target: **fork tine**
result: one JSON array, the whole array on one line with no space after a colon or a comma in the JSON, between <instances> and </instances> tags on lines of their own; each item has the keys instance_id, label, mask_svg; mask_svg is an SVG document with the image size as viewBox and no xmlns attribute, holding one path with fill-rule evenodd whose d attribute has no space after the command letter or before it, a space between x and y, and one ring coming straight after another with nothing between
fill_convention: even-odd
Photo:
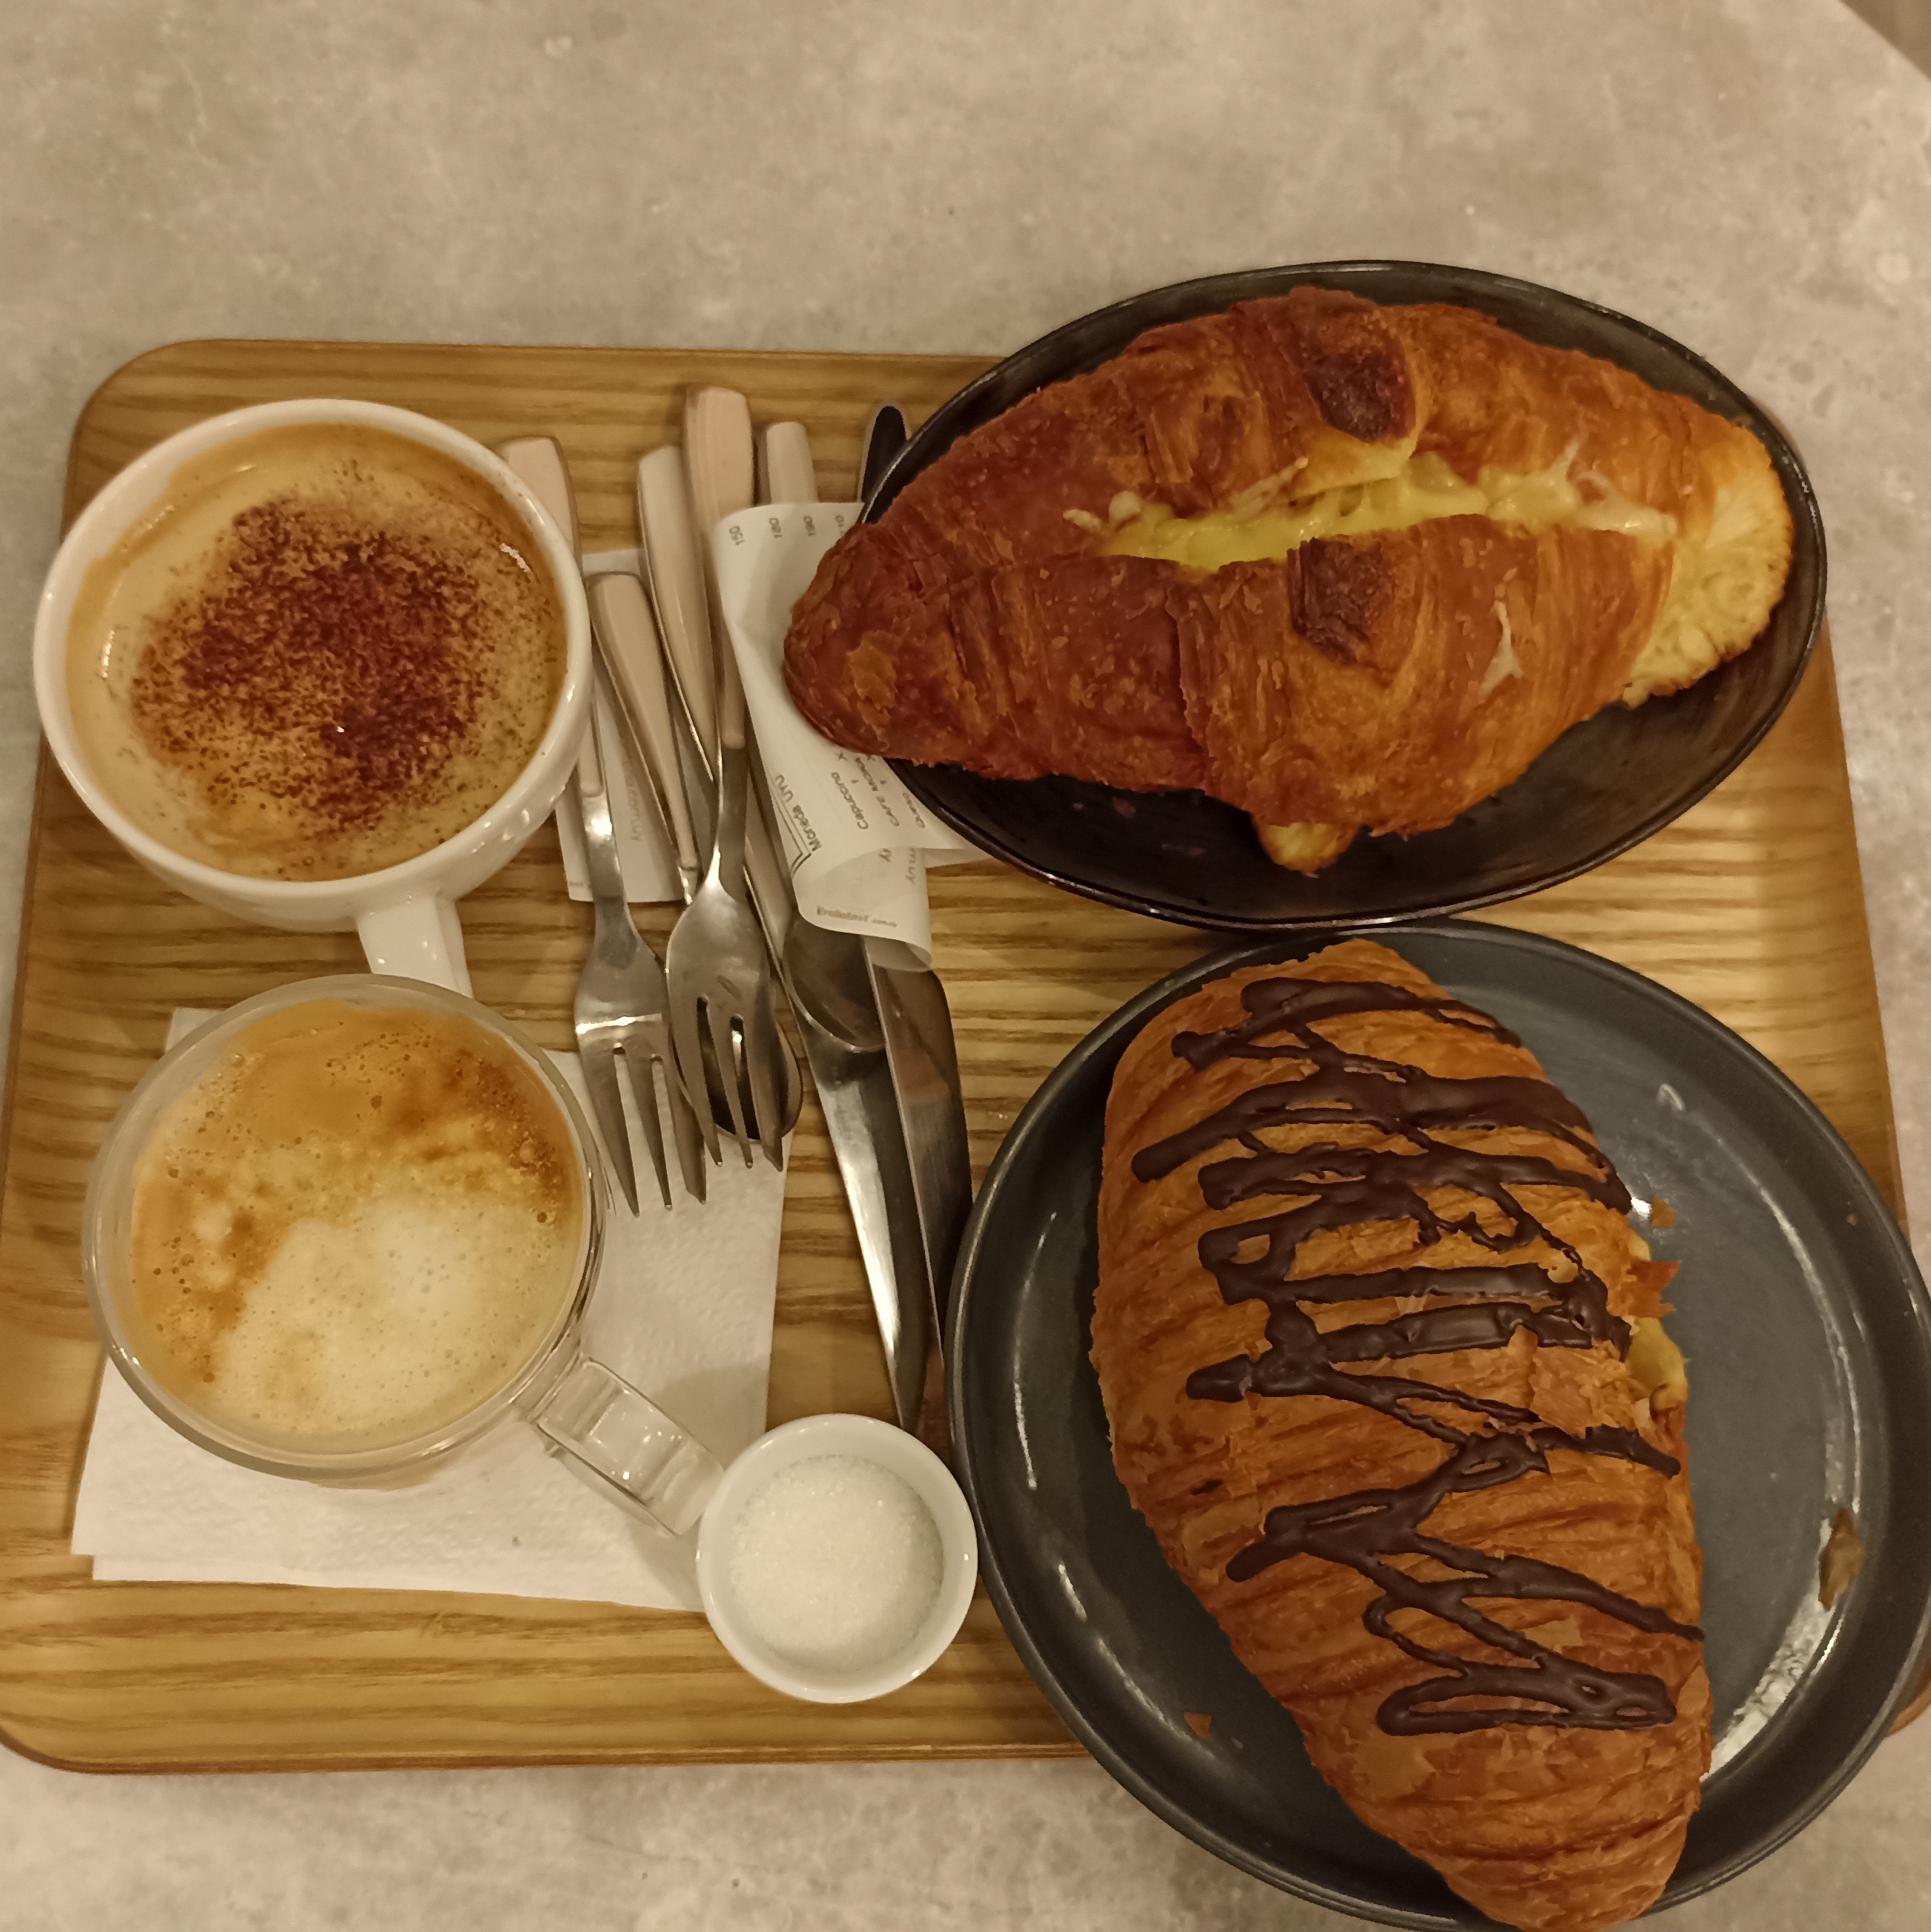
<instances>
[{"instance_id":1,"label":"fork tine","mask_svg":"<svg viewBox=\"0 0 1931 1932\"><path fill-rule=\"evenodd\" d=\"M750 1135L745 1112L743 1083L739 1069L730 1021L718 1004L706 1001L706 1011L734 1132L747 1168L753 1165Z\"/></svg>"},{"instance_id":2,"label":"fork tine","mask_svg":"<svg viewBox=\"0 0 1931 1932\"><path fill-rule=\"evenodd\" d=\"M634 1164L614 1066L615 1050L607 1040L579 1041L579 1056L586 1084L610 1164L616 1175L626 1202L634 1214L638 1206Z\"/></svg>"},{"instance_id":3,"label":"fork tine","mask_svg":"<svg viewBox=\"0 0 1931 1932\"><path fill-rule=\"evenodd\" d=\"M769 1162L781 1172L784 1165L784 1133L781 1106L774 1077L774 1061L768 1044L777 1032L776 1021L768 998L755 1000L745 1032L745 1060L748 1077L758 1140Z\"/></svg>"},{"instance_id":4,"label":"fork tine","mask_svg":"<svg viewBox=\"0 0 1931 1932\"><path fill-rule=\"evenodd\" d=\"M706 1178L697 1116L686 1096L672 1066L667 1064L663 1064L664 1089L681 1174L687 1194L700 1203L707 1198Z\"/></svg>"},{"instance_id":5,"label":"fork tine","mask_svg":"<svg viewBox=\"0 0 1931 1932\"><path fill-rule=\"evenodd\" d=\"M639 1118L640 1124L657 1178L664 1208L668 1210L673 1204L660 1114L658 1104L653 1060L645 1041L633 1035L622 1042L622 1060Z\"/></svg>"},{"instance_id":6,"label":"fork tine","mask_svg":"<svg viewBox=\"0 0 1931 1932\"><path fill-rule=\"evenodd\" d=\"M673 998L670 1012L675 1072L690 1108L703 1148L714 1165L721 1160L717 1129L709 1103L704 1064L704 1048L696 1002L686 999Z\"/></svg>"}]
</instances>

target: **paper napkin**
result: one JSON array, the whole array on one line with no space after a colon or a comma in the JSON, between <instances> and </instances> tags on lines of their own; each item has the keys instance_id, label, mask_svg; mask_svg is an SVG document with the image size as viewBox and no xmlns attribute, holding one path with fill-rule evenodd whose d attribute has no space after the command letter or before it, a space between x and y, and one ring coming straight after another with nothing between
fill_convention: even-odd
<instances>
[{"instance_id":1,"label":"paper napkin","mask_svg":"<svg viewBox=\"0 0 1931 1932\"><path fill-rule=\"evenodd\" d=\"M784 642L793 606L809 584L821 558L860 513L859 504L763 506L719 524L713 539L721 604L742 679L748 709L804 916L821 927L904 943L927 965L931 951L925 872L933 865L971 862L985 856L925 811L883 760L835 747L808 724L791 700L783 679Z\"/></svg>"},{"instance_id":2,"label":"paper napkin","mask_svg":"<svg viewBox=\"0 0 1931 1932\"><path fill-rule=\"evenodd\" d=\"M697 1609L694 1534L673 1539L601 1498L547 1452L533 1427L506 1421L481 1446L408 1490L339 1491L233 1466L190 1444L148 1410L110 1365L105 1370L76 1505L72 1549L92 1558L97 1580L233 1582L469 1592L595 1600L657 1609ZM615 1200L585 1336L592 1352L639 1388L727 1462L763 1430L784 1178L762 1160L747 1170L727 1144L724 1165L709 1168L709 1200L662 1208L647 1167L639 1179L649 1195L637 1216ZM209 1016L185 1010L175 1014L169 1045ZM552 1056L580 1100L584 1094L574 1055Z\"/></svg>"}]
</instances>

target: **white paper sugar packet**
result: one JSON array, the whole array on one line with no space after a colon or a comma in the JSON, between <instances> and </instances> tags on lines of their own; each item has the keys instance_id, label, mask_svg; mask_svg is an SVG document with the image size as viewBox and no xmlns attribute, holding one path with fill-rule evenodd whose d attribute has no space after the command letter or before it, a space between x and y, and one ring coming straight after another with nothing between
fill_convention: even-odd
<instances>
[{"instance_id":1,"label":"white paper sugar packet","mask_svg":"<svg viewBox=\"0 0 1931 1932\"><path fill-rule=\"evenodd\" d=\"M97 1580L250 1582L466 1592L602 1601L657 1609L697 1609L692 1534L673 1539L601 1498L546 1453L533 1428L506 1421L472 1458L460 1456L419 1484L397 1490L338 1490L242 1468L191 1444L151 1413L110 1366L105 1370L76 1508L72 1549L92 1558ZM585 1339L592 1353L633 1382L727 1462L764 1430L784 1176L761 1160L749 1170L732 1159L708 1170L709 1200L663 1208L648 1174L638 1215L613 1202ZM186 1009L174 1015L169 1045L209 1016ZM584 1095L575 1055L552 1056L580 1100Z\"/></svg>"},{"instance_id":2,"label":"white paper sugar packet","mask_svg":"<svg viewBox=\"0 0 1931 1932\"><path fill-rule=\"evenodd\" d=\"M721 522L712 538L721 608L743 681L748 706L794 880L800 911L814 923L833 930L900 941L929 964L931 934L925 874L931 866L973 862L985 856L925 810L883 760L834 746L806 722L791 700L784 680L784 644L792 609L833 542L858 519L859 504L763 506Z\"/></svg>"}]
</instances>

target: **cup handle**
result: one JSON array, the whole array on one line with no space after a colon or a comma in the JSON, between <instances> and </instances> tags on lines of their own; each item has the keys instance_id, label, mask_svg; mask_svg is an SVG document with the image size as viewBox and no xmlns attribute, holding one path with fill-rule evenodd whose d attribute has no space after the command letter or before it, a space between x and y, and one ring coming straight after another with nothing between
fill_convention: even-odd
<instances>
[{"instance_id":1,"label":"cup handle","mask_svg":"<svg viewBox=\"0 0 1931 1932\"><path fill-rule=\"evenodd\" d=\"M372 971L415 979L469 996L472 992L460 922L452 901L426 893L395 900L358 913L355 924Z\"/></svg>"},{"instance_id":2,"label":"cup handle","mask_svg":"<svg viewBox=\"0 0 1931 1932\"><path fill-rule=\"evenodd\" d=\"M628 1382L593 1359L583 1356L570 1368L544 1398L530 1418L551 1451L568 1460L574 1472L612 1499L641 1514L673 1535L682 1535L699 1520L724 1473L716 1456Z\"/></svg>"}]
</instances>

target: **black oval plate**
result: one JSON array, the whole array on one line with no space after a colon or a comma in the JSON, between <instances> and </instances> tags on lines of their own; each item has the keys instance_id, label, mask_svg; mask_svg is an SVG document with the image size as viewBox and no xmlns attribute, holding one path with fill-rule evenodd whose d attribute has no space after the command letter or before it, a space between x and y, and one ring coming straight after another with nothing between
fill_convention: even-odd
<instances>
[{"instance_id":1,"label":"black oval plate","mask_svg":"<svg viewBox=\"0 0 1931 1932\"><path fill-rule=\"evenodd\" d=\"M1872 1751L1912 1683L1931 1628L1931 1306L1907 1244L1861 1166L1812 1103L1765 1058L1699 1009L1636 974L1557 941L1486 926L1447 922L1376 937L1519 1034L1588 1115L1639 1204L1635 1220L1662 1258L1681 1261L1671 1328L1690 1362L1690 1465L1705 1568L1706 1658L1715 1697L1717 1761L1665 1905L1693 1898L1747 1868L1821 1810ZM1168 1822L1245 1870L1291 1893L1387 1924L1427 1928L1486 1925L1426 1866L1361 1823L1310 1766L1294 1722L1237 1660L1219 1628L1172 1571L1115 1475L1090 1345L1104 1107L1115 1064L1128 1042L1160 1008L1240 965L1303 957L1334 936L1224 952L1153 986L1096 1029L1048 1078L1009 1134L973 1208L956 1275L949 1322L949 1392L958 1470L978 1520L987 1586L1019 1654L1075 1733L1124 1785ZM1821 1530L1840 1506L1855 1510L1867 1555L1863 1574L1830 1615L1816 1600ZM1648 1204L1660 1196L1680 1216L1666 1232L1651 1232ZM1193 1736L1184 1713L1210 1714L1210 1737Z\"/></svg>"},{"instance_id":2,"label":"black oval plate","mask_svg":"<svg viewBox=\"0 0 1931 1932\"><path fill-rule=\"evenodd\" d=\"M1539 890L1597 866L1654 833L1707 794L1753 748L1783 708L1809 657L1823 614L1826 556L1819 508L1801 460L1778 427L1747 396L1702 358L1658 332L1608 309L1540 286L1474 270L1395 262L1352 262L1253 270L1180 284L1130 298L1066 326L1015 353L942 405L899 454L865 508L875 520L907 481L957 440L1036 389L1099 366L1146 329L1306 284L1345 290L1384 303L1450 302L1481 311L1531 340L1598 356L1750 428L1768 447L1790 503L1795 539L1784 598L1752 649L1682 693L1629 710L1615 704L1571 728L1516 782L1438 832L1359 840L1335 866L1309 878L1269 861L1246 814L1199 793L1132 793L1060 777L1022 782L985 778L955 767L893 764L905 784L939 816L979 847L1057 886L1126 909L1207 928L1278 932L1388 922L1473 908Z\"/></svg>"}]
</instances>

